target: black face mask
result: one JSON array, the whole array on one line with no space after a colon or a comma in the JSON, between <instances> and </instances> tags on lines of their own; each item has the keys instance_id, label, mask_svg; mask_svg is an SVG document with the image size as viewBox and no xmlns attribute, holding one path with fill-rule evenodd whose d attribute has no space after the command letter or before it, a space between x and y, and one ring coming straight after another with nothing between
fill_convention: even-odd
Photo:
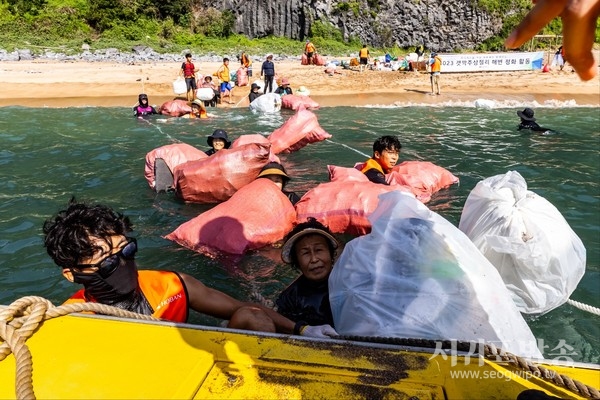
<instances>
[{"instance_id":1,"label":"black face mask","mask_svg":"<svg viewBox=\"0 0 600 400\"><path fill-rule=\"evenodd\" d=\"M85 288L85 294L98 302L111 305L122 301L132 294L138 287L138 273L134 259L126 259L119 256L119 265L110 275L104 278L97 271L93 273L83 273L71 269L75 283L83 284Z\"/></svg>"}]
</instances>

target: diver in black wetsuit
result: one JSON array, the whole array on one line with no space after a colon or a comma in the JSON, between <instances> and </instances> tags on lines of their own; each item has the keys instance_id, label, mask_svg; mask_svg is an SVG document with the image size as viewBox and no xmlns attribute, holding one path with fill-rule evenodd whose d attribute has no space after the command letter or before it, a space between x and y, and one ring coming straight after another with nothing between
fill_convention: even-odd
<instances>
[{"instance_id":1,"label":"diver in black wetsuit","mask_svg":"<svg viewBox=\"0 0 600 400\"><path fill-rule=\"evenodd\" d=\"M517 114L521 119L520 123L518 127L518 130L528 129L532 131L539 132L544 132L551 131L547 128L544 128L535 122L536 120L534 117L534 111L530 108L526 108L522 111L517 111Z\"/></svg>"}]
</instances>

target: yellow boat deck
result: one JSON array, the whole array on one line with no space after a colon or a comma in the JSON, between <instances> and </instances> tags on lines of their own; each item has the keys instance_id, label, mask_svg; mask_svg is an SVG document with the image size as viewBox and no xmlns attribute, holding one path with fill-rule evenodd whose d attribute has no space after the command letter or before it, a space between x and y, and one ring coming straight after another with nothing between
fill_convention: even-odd
<instances>
[{"instance_id":1,"label":"yellow boat deck","mask_svg":"<svg viewBox=\"0 0 600 400\"><path fill-rule=\"evenodd\" d=\"M583 398L570 391L514 368L474 356L443 357L439 354L433 357L433 349L404 348L400 346L332 340L318 340L282 335L270 335L178 324L135 321L102 316L73 315L47 320L27 342L33 358L33 386L36 398L44 399L357 399L515 399L525 389L537 389L561 398ZM11 355L0 362L0 399L15 398L16 359ZM593 387L599 387L600 371L592 365L574 367L549 367Z\"/></svg>"}]
</instances>

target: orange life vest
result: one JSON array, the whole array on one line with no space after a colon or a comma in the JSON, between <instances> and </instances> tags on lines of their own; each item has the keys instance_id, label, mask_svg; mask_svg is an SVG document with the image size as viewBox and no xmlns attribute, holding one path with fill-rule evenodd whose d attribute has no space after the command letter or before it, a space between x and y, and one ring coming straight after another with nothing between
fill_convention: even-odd
<instances>
[{"instance_id":1,"label":"orange life vest","mask_svg":"<svg viewBox=\"0 0 600 400\"><path fill-rule=\"evenodd\" d=\"M362 48L359 53L359 57L362 58L368 58L369 56L369 50L366 48Z\"/></svg>"},{"instance_id":2,"label":"orange life vest","mask_svg":"<svg viewBox=\"0 0 600 400\"><path fill-rule=\"evenodd\" d=\"M181 278L177 273L169 271L139 270L138 273L138 282L141 290L153 310L152 316L163 319L175 322L186 322L188 318L188 309L189 303L186 289ZM84 302L96 302L85 297L85 289L81 289L62 304L68 304Z\"/></svg>"},{"instance_id":3,"label":"orange life vest","mask_svg":"<svg viewBox=\"0 0 600 400\"><path fill-rule=\"evenodd\" d=\"M434 57L434 62L431 67L431 72L440 72L441 68L441 58L437 56Z\"/></svg>"},{"instance_id":4,"label":"orange life vest","mask_svg":"<svg viewBox=\"0 0 600 400\"><path fill-rule=\"evenodd\" d=\"M385 175L385 172L384 172L382 167L375 159L371 158L366 161L366 162L361 170L362 173L366 173L368 170L375 169Z\"/></svg>"}]
</instances>

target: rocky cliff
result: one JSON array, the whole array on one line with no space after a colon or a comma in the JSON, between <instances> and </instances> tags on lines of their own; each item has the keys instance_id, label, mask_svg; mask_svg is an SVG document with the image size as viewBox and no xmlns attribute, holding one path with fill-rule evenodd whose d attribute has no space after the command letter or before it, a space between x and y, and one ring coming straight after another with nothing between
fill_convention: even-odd
<instances>
[{"instance_id":1,"label":"rocky cliff","mask_svg":"<svg viewBox=\"0 0 600 400\"><path fill-rule=\"evenodd\" d=\"M408 0L404 1L388 0L225 0L218 1L205 0L202 7L213 7L220 10L231 10L236 17L235 30L251 38L273 35L302 40L309 35L311 25L316 21L329 22L340 30L346 40L352 37L358 38L361 42L375 47L392 46L406 47L423 44L429 49L444 51L471 49L484 40L498 33L502 25L501 18L492 16L476 6L474 0Z\"/></svg>"}]
</instances>

